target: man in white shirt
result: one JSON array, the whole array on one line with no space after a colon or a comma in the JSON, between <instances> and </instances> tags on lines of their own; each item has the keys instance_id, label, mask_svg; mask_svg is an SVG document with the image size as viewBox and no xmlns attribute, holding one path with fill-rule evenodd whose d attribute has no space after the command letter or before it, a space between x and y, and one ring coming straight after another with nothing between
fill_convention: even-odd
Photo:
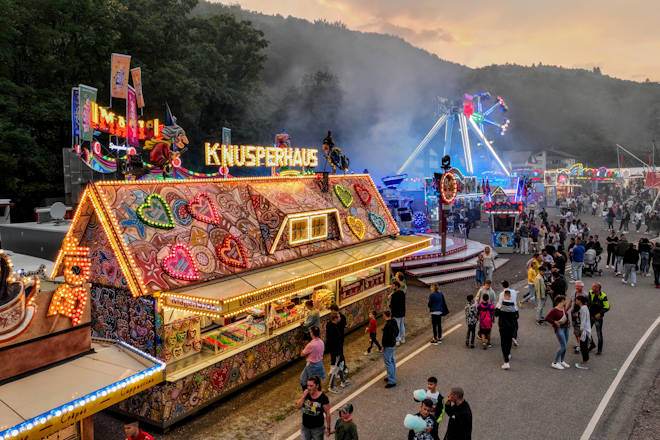
<instances>
[{"instance_id":1,"label":"man in white shirt","mask_svg":"<svg viewBox=\"0 0 660 440\"><path fill-rule=\"evenodd\" d=\"M508 281L504 280L501 284L503 289L499 294L498 299L496 306L496 309L501 309L503 305L504 297L504 292L508 290L510 293L510 300L515 306L515 311L519 311L519 304L517 298L518 292L515 290L510 288ZM512 341L515 346L518 346L518 340L517 342L518 334L518 324L516 319L516 324L514 328L513 337Z\"/></svg>"}]
</instances>

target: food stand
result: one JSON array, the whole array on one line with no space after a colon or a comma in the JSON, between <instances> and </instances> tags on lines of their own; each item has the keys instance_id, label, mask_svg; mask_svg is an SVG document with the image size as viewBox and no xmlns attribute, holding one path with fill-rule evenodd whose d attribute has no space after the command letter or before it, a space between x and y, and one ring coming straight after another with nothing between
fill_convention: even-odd
<instances>
[{"instance_id":1,"label":"food stand","mask_svg":"<svg viewBox=\"0 0 660 440\"><path fill-rule=\"evenodd\" d=\"M514 234L516 227L518 218L523 209L523 202L514 202L502 201L500 202L489 202L485 203L485 210L489 217L489 223L491 230L492 245L495 251L499 253L512 253L514 244Z\"/></svg>"},{"instance_id":2,"label":"food stand","mask_svg":"<svg viewBox=\"0 0 660 440\"><path fill-rule=\"evenodd\" d=\"M299 357L305 339L300 325L305 315L304 302L310 298L326 323L330 305L336 303L347 317L347 329L355 328L368 320L369 311L381 312L386 307L390 275L389 262L430 247L430 237L398 236L398 229L369 175L315 176L143 181L109 181L90 184L84 192L65 241L90 248L91 315L93 336L119 339L167 363L165 382L120 403L113 408L163 429ZM53 274L62 273L62 264L59 256Z\"/></svg>"}]
</instances>

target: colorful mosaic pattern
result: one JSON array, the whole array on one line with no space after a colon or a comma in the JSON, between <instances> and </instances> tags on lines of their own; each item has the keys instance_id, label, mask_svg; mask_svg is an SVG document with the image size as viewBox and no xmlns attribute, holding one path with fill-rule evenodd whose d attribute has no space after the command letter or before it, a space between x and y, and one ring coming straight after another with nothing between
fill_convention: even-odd
<instances>
[{"instance_id":1,"label":"colorful mosaic pattern","mask_svg":"<svg viewBox=\"0 0 660 440\"><path fill-rule=\"evenodd\" d=\"M315 178L286 178L246 180L225 180L173 182L157 182L97 185L99 190L117 219L119 236L123 238L122 246L131 254L136 264L132 270L140 276L150 293L191 285L324 252L399 232L370 178L365 175L330 176L330 190L323 193ZM340 214L340 222L329 220L329 239L317 242L293 247L288 245L288 231L284 232L274 253L268 253L286 215L319 210L337 207ZM107 243L107 239L98 224L85 224L89 217L84 217L85 227L78 222L72 227L75 234L85 229L84 240L93 250L97 262L105 265L105 269L95 269L91 279L93 283L125 288L126 281L116 268L117 264ZM160 266L175 243L187 244L199 269L199 281L171 278ZM154 201L163 200L171 213L174 225L170 230L154 227L140 220L138 212L139 206L160 207ZM223 264L216 253L230 235L236 237L244 247L246 266ZM375 195L368 207L361 203L353 203L346 208L333 189L339 184L344 201L358 196L354 186L358 183ZM384 219L384 231L368 227L353 231L347 222L349 215L353 226L371 225L370 212ZM191 216L190 203L200 208ZM217 217L213 214L211 206L218 207ZM338 228L343 228L343 241L340 237Z\"/></svg>"}]
</instances>

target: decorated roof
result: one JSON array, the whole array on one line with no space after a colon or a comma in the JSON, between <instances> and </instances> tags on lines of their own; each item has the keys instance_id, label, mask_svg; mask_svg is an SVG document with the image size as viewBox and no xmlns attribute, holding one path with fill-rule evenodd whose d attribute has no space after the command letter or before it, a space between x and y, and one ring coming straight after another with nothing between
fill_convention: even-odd
<instances>
[{"instance_id":1,"label":"decorated roof","mask_svg":"<svg viewBox=\"0 0 660 440\"><path fill-rule=\"evenodd\" d=\"M369 175L329 176L327 191L317 176L148 181L112 181L91 183L83 194L67 237L91 247L98 257L96 268L92 270L91 282L129 288L135 296L173 290L231 276L235 274L337 249L386 236L398 234L398 228ZM116 259L119 273L110 275L111 269L103 269L103 264ZM61 262L58 256L53 274L61 274Z\"/></svg>"},{"instance_id":2,"label":"decorated roof","mask_svg":"<svg viewBox=\"0 0 660 440\"><path fill-rule=\"evenodd\" d=\"M503 201L501 202L489 202L485 203L485 212L493 214L515 214L519 213L523 211L523 202L515 202Z\"/></svg>"}]
</instances>

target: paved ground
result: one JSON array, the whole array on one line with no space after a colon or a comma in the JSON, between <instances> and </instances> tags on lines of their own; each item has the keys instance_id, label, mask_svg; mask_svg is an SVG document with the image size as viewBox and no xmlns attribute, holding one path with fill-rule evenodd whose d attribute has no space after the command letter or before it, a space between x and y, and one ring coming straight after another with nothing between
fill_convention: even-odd
<instances>
[{"instance_id":1,"label":"paved ground","mask_svg":"<svg viewBox=\"0 0 660 440\"><path fill-rule=\"evenodd\" d=\"M607 389L638 340L660 313L660 306L656 299L660 292L652 288L651 278L641 279L635 289L630 289L609 273L599 278L614 305L605 325L605 354L593 357L592 370L584 372L575 370L557 371L549 367L558 345L551 328L535 326L531 305L521 312L520 347L514 349L511 371L503 371L499 368L502 362L498 335L494 337L495 347L486 351L465 349L462 306L466 294L473 293L473 281L468 280L443 286L452 313L445 323L445 330L460 325L440 346L429 346L430 326L426 307L427 289L410 285L406 324L409 342L399 348L396 355L399 362L421 349L419 353L408 359L398 370L399 386L390 390L382 389L382 360L376 355L363 357L365 339L360 329L348 336L346 346L347 358L352 369L353 386L340 395L331 395L331 404L335 405L348 397L356 406L355 418L362 438L407 438L402 422L405 414L417 412L417 406L412 400L412 391L423 386L428 375L438 376L443 394L453 385L462 385L474 414L474 439L491 438L528 439L532 438L563 439L580 437ZM194 439L287 438L297 430L300 416L293 408L298 392L297 380L303 362L297 362L275 373L267 379L215 405L164 435L156 435L158 439ZM657 329L630 366L598 424L592 438L607 439L621 438L650 439L660 431L658 416L658 361L660 357ZM121 438L121 421L110 415L97 415L95 426L98 438ZM495 279L523 280L525 256L514 255L511 261L495 274ZM471 238L485 240L488 235L484 228L473 230ZM353 398L351 394L370 382L374 383ZM566 359L573 364L579 358L570 352ZM600 226L601 221L591 221L591 226Z\"/></svg>"}]
</instances>

